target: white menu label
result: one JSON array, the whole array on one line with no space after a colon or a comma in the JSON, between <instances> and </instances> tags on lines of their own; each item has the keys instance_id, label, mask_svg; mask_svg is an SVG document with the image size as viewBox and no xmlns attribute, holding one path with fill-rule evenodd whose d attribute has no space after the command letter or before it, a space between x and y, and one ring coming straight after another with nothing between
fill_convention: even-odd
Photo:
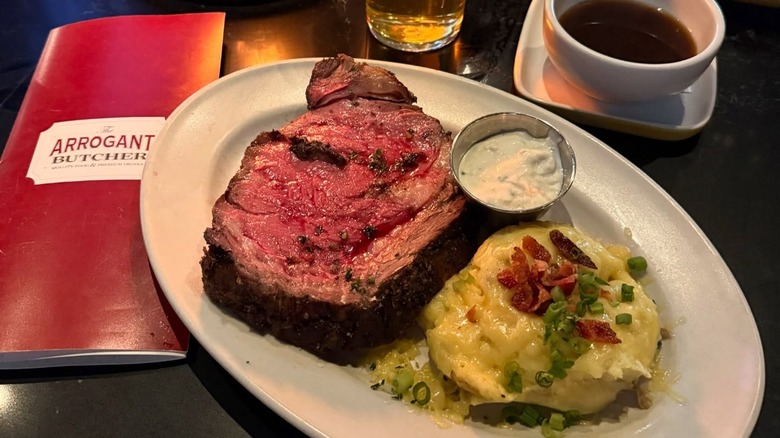
<instances>
[{"instance_id":1,"label":"white menu label","mask_svg":"<svg viewBox=\"0 0 780 438\"><path fill-rule=\"evenodd\" d=\"M80 120L55 123L47 130L40 134L27 174L37 185L62 182L108 180L140 180L147 155L165 121L165 117L128 117Z\"/></svg>"}]
</instances>

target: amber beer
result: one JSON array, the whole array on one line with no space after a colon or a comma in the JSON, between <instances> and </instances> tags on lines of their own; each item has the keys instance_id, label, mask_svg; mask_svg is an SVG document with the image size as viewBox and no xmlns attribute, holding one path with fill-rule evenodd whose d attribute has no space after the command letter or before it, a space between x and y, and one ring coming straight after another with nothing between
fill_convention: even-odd
<instances>
[{"instance_id":1,"label":"amber beer","mask_svg":"<svg viewBox=\"0 0 780 438\"><path fill-rule=\"evenodd\" d=\"M464 14L465 0L366 0L367 21L372 34L382 43L396 49L415 52L437 49L449 43L456 38L459 33Z\"/></svg>"}]
</instances>

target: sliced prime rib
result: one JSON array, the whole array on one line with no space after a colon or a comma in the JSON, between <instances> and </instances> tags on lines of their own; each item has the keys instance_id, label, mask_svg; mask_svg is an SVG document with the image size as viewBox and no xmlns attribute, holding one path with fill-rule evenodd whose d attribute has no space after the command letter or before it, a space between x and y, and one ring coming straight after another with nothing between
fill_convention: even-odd
<instances>
[{"instance_id":1,"label":"sliced prime rib","mask_svg":"<svg viewBox=\"0 0 780 438\"><path fill-rule=\"evenodd\" d=\"M414 105L414 95L389 72L342 55L316 63L306 95L310 110L281 128L259 134L246 150L240 168L214 206L212 226L205 231L207 246L201 263L204 289L212 301L261 333L270 333L281 340L332 360L343 353L390 342L405 331L421 309L451 276L468 262L474 245L465 232L463 221L465 202L449 173L450 134L433 118Z\"/></svg>"}]
</instances>

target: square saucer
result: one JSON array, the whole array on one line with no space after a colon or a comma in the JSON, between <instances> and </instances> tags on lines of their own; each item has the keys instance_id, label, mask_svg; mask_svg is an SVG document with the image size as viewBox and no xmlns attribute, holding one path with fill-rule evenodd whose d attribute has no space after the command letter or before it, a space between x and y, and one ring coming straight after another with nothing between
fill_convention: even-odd
<instances>
[{"instance_id":1,"label":"square saucer","mask_svg":"<svg viewBox=\"0 0 780 438\"><path fill-rule=\"evenodd\" d=\"M571 85L561 76L548 58L542 34L544 0L532 0L522 28L515 59L513 75L515 88L522 97L578 123L660 140L681 140L695 135L707 124L713 112L717 91L717 70L715 59L698 80L688 88L679 93L648 101L623 103L601 101L586 95Z\"/></svg>"}]
</instances>

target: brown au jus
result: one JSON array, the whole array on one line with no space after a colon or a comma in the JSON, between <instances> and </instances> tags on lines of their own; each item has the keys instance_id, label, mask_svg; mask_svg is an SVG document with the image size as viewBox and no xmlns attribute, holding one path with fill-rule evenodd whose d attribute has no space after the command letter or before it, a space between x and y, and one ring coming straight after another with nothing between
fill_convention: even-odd
<instances>
[{"instance_id":1,"label":"brown au jus","mask_svg":"<svg viewBox=\"0 0 780 438\"><path fill-rule=\"evenodd\" d=\"M692 57L698 52L689 30L672 15L642 3L623 0L591 0L576 5L564 12L559 20L563 28L577 41L594 50L611 57L631 62L657 64L676 62Z\"/></svg>"}]
</instances>

